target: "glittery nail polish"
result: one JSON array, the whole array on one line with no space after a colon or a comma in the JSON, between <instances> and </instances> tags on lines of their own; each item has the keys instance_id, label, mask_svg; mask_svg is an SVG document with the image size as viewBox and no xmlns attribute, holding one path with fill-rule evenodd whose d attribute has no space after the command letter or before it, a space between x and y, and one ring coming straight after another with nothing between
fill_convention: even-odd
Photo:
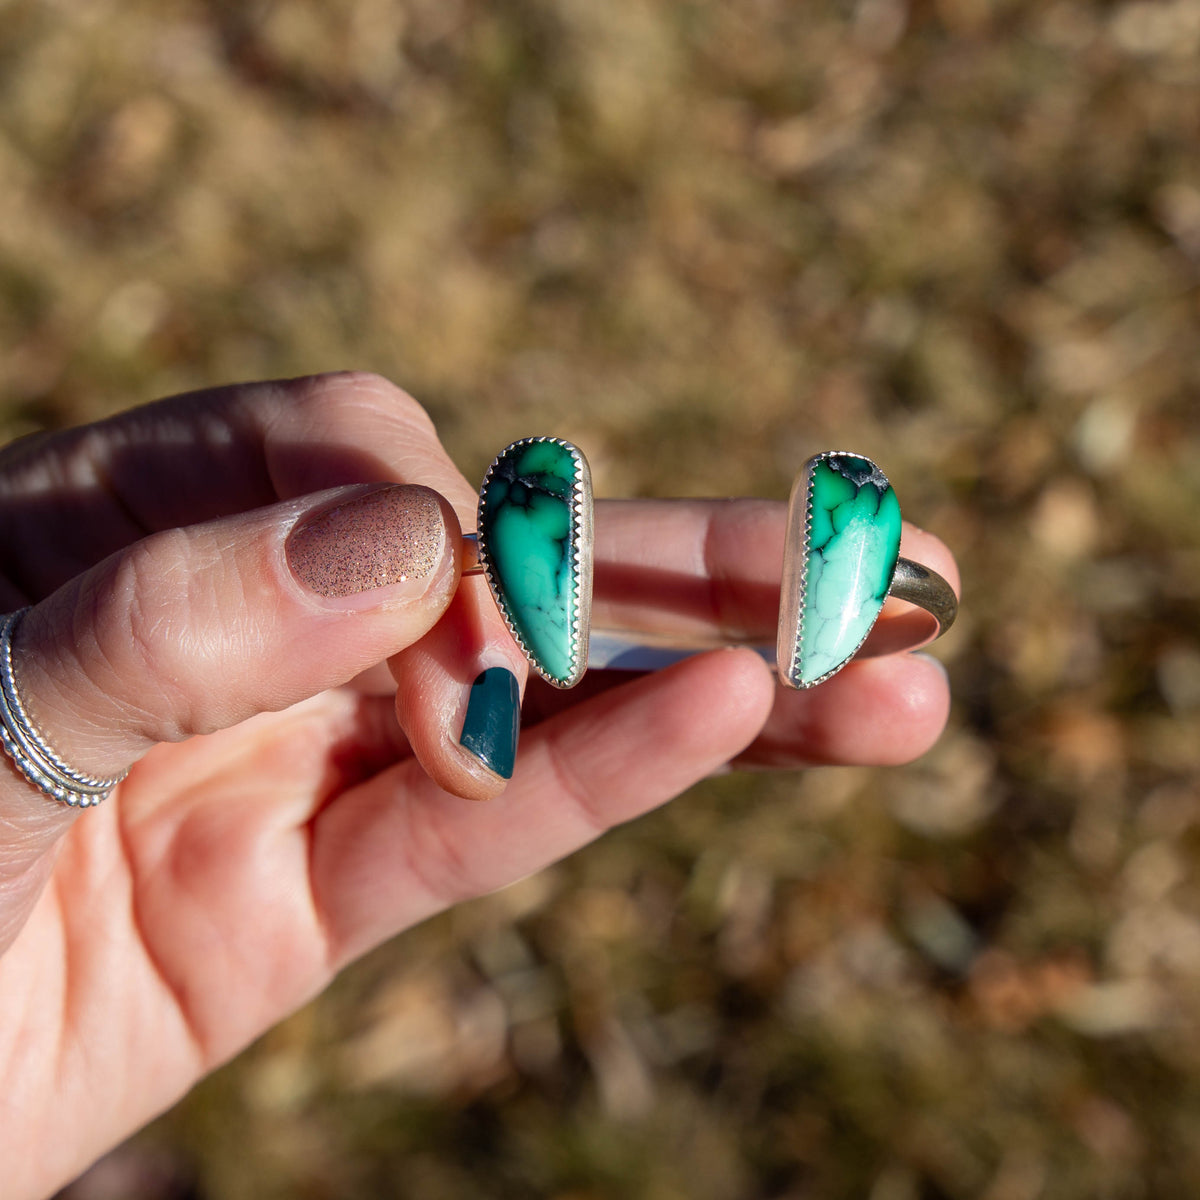
<instances>
[{"instance_id":1,"label":"glittery nail polish","mask_svg":"<svg viewBox=\"0 0 1200 1200\"><path fill-rule=\"evenodd\" d=\"M447 534L438 495L427 487L399 485L376 489L303 518L286 538L286 557L292 573L307 588L323 597L343 598L394 584L415 583L414 594L421 593L420 582L433 573L443 557Z\"/></svg>"}]
</instances>

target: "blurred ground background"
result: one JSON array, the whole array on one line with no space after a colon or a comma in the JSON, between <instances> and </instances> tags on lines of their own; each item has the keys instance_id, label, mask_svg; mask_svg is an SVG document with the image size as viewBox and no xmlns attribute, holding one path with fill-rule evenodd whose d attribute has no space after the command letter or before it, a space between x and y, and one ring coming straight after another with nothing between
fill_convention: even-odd
<instances>
[{"instance_id":1,"label":"blurred ground background","mask_svg":"<svg viewBox=\"0 0 1200 1200\"><path fill-rule=\"evenodd\" d=\"M1171 1197L1200 1195L1200 338L1200 1L1043 3L1017 0L360 0L342 4L232 0L0 1L0 435L78 422L183 388L354 365L386 373L425 402L469 478L511 437L554 432L586 447L602 494L785 494L798 463L818 448L856 448L884 464L909 515L955 547L966 579L966 611L937 651L951 669L958 706L940 746L910 769L722 779L526 883L421 927L382 949L68 1191L71 1200L297 1200L476 1197L898 1200Z\"/></svg>"}]
</instances>

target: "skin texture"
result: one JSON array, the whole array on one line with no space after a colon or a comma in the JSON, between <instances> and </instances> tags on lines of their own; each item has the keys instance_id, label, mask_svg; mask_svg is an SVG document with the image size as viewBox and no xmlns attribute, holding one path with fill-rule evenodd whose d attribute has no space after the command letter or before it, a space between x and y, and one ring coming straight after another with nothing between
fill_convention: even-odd
<instances>
[{"instance_id":1,"label":"skin texture","mask_svg":"<svg viewBox=\"0 0 1200 1200\"><path fill-rule=\"evenodd\" d=\"M0 601L6 610L33 603L15 649L26 705L63 757L96 774L135 767L110 802L81 816L52 803L0 766L0 1152L7 1200L45 1196L180 1096L200 1077L321 989L343 964L435 911L516 880L665 801L726 764L788 768L808 762L900 762L922 753L940 733L949 706L945 677L932 661L906 655L854 664L816 693L783 692L753 652L721 649L632 680L594 673L569 694L530 686L516 771L508 786L457 743L469 687L481 670L504 665L524 683L527 671L480 579L459 580L459 526L473 527L475 489L453 468L422 409L384 379L354 374L237 387L172 399L81 430L19 443L0 454ZM640 619L706 634L772 627L778 596L784 506L760 501L602 503L596 512L596 619ZM286 535L304 516L350 502L381 482L420 484L439 494L445 535L421 576L361 594L319 596L287 570ZM956 580L952 559L935 538L907 529L904 552Z\"/></svg>"}]
</instances>

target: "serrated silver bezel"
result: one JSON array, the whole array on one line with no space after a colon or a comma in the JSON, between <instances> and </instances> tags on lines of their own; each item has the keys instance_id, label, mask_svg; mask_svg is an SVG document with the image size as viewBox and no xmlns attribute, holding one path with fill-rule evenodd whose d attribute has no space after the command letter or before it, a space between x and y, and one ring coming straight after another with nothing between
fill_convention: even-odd
<instances>
[{"instance_id":1,"label":"serrated silver bezel","mask_svg":"<svg viewBox=\"0 0 1200 1200\"><path fill-rule=\"evenodd\" d=\"M592 601L593 557L593 490L589 464L580 449L565 439L541 436L519 439L505 447L489 465L480 488L477 518L478 556L494 600L511 635L535 672L553 687L564 689L576 686L586 673ZM551 443L569 450L575 463L575 479L571 494L571 541L574 612L570 642L571 671L567 680L559 680L545 670L514 623L500 587L497 575L483 534L488 486L497 467L504 458L521 447L542 443Z\"/></svg>"},{"instance_id":2,"label":"serrated silver bezel","mask_svg":"<svg viewBox=\"0 0 1200 1200\"><path fill-rule=\"evenodd\" d=\"M858 452L830 450L819 453L807 460L796 477L790 496L784 550L783 572L776 652L779 677L786 685L799 690L806 690L824 682L842 670L863 646L874 624L869 627L852 654L840 664L814 680L805 682L800 679L800 650L802 641L811 530L811 484L816 465L829 458L853 457L869 463L887 485L891 486L886 475L871 458Z\"/></svg>"}]
</instances>

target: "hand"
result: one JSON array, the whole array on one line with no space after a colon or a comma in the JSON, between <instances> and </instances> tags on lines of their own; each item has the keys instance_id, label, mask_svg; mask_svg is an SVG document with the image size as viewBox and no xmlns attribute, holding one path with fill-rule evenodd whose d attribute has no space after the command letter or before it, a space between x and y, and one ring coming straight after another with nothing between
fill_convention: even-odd
<instances>
[{"instance_id":1,"label":"hand","mask_svg":"<svg viewBox=\"0 0 1200 1200\"><path fill-rule=\"evenodd\" d=\"M109 803L80 815L44 798L3 761L0 768L0 1026L0 1152L9 1200L46 1195L181 1095L193 1082L315 993L352 957L436 911L519 878L672 797L728 762L785 767L810 761L899 762L923 752L940 732L949 703L943 673L927 659L905 656L856 663L816 692L784 692L751 650L716 651L632 680L595 672L573 693L530 693L516 771L509 786L457 742L469 686L483 668L505 665L523 682L526 670L480 579L459 580L460 523L474 528L475 489L454 469L421 408L382 379L343 374L182 396L79 430L18 443L0 455L0 612L32 604L15 647L23 694L39 725L66 760L101 775L136 765ZM597 509L597 618L651 606L704 630L771 627L778 595L782 505L753 502L606 502ZM400 498L424 518L430 538L419 576L370 591L323 598L288 570L288 531L384 480L433 488ZM908 529L905 550L954 580L953 562L937 540Z\"/></svg>"}]
</instances>

